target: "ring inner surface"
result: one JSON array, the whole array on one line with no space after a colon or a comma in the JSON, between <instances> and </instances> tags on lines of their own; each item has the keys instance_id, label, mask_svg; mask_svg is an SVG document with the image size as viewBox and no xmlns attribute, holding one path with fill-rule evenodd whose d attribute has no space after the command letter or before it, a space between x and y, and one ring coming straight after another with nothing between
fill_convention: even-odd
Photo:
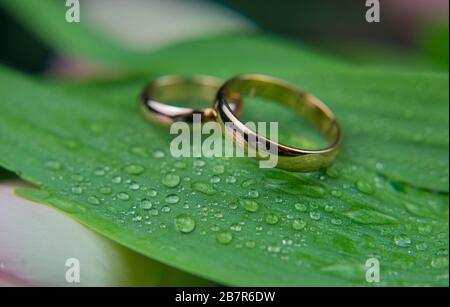
<instances>
[{"instance_id":1,"label":"ring inner surface","mask_svg":"<svg viewBox=\"0 0 450 307\"><path fill-rule=\"evenodd\" d=\"M228 103L230 97L238 93L243 96L256 96L265 98L283 105L293 110L299 115L305 118L309 124L318 130L325 138L329 146L323 149L317 150L301 150L307 152L316 152L332 150L339 143L341 138L339 125L333 113L317 98L286 83L272 80L265 80L262 78L259 80L251 78L239 77L228 82L221 93L225 93L225 99ZM278 144L280 147L284 147L286 150L293 151L299 150L299 148L291 147L285 145Z\"/></svg>"},{"instance_id":2,"label":"ring inner surface","mask_svg":"<svg viewBox=\"0 0 450 307\"><path fill-rule=\"evenodd\" d=\"M200 77L196 78L173 78L157 80L147 88L146 93L149 99L162 103L166 103L172 106L183 107L197 109L201 109L205 108L205 102L210 104L213 100L221 83L220 81L213 78L205 78Z\"/></svg>"}]
</instances>

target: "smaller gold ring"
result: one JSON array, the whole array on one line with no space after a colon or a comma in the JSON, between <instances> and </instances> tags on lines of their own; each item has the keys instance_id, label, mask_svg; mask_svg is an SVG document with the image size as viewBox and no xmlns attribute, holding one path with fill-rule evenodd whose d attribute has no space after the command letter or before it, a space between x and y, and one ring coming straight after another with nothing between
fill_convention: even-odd
<instances>
[{"instance_id":1,"label":"smaller gold ring","mask_svg":"<svg viewBox=\"0 0 450 307\"><path fill-rule=\"evenodd\" d=\"M190 100L214 102L215 95L224 82L223 80L209 76L164 76L156 79L151 82L145 87L140 96L140 109L145 117L152 122L162 125L169 125L178 121L182 121L192 123L194 113L201 116L202 121L206 121L215 120L215 112L213 108L205 108L197 109L172 105L170 102L166 103L164 101L183 101ZM233 99L231 104L231 108L235 114L240 114L241 107L241 103L240 99Z\"/></svg>"},{"instance_id":2,"label":"smaller gold ring","mask_svg":"<svg viewBox=\"0 0 450 307\"><path fill-rule=\"evenodd\" d=\"M290 171L309 172L318 170L329 166L334 160L340 148L343 138L342 130L335 116L329 108L317 98L282 80L262 75L241 75L227 81L218 91L215 104L217 119L223 126L224 131L232 137L234 141L245 148L252 147L256 152L257 157L261 157L259 150L269 154L276 154L278 158L276 167ZM238 115L234 113L229 104L230 97L237 97L248 95L264 97L282 104L290 108L303 117L324 136L328 143L328 147L318 150L307 150L280 144L254 132L239 120ZM276 150L270 152L248 141L256 139L258 144L269 145ZM233 129L228 128L226 123L232 123Z\"/></svg>"}]
</instances>

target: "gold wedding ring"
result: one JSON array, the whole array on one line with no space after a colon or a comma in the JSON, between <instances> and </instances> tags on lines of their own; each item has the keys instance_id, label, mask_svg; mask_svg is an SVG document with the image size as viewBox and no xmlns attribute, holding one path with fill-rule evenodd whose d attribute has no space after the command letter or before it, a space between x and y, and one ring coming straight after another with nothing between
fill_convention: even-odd
<instances>
[{"instance_id":1,"label":"gold wedding ring","mask_svg":"<svg viewBox=\"0 0 450 307\"><path fill-rule=\"evenodd\" d=\"M336 118L329 108L317 98L284 81L263 75L239 75L227 81L218 91L215 106L218 121L222 124L226 133L233 133L233 140L246 148L251 147L256 151L257 157L262 155L259 151L267 151L263 148L273 148L273 151L265 153L278 155L278 163L275 167L291 171L306 172L315 171L328 166L333 162L339 150L343 137L341 128ZM280 103L288 107L303 117L324 136L328 143L328 147L318 150L307 150L277 143L255 132L242 123L230 107L227 97L234 97L238 94L242 97L247 95L263 97ZM256 139L265 146L258 146L247 141ZM232 123L233 130L227 129L226 123ZM236 135L240 135L239 139Z\"/></svg>"},{"instance_id":2,"label":"gold wedding ring","mask_svg":"<svg viewBox=\"0 0 450 307\"><path fill-rule=\"evenodd\" d=\"M224 132L234 140L234 142L248 150L250 148L254 150L257 158L263 158L269 155L277 155L276 167L290 171L307 172L315 171L329 166L334 160L342 143L343 135L341 128L335 116L329 108L317 98L289 83L269 76L248 74L235 77L225 82L214 77L206 76L167 76L158 78L145 87L140 97L140 104L141 110L146 118L155 123L169 125L177 121L192 122L195 114L201 115L201 121L216 120L221 124ZM262 135L249 128L239 119L243 96L257 96L270 99L288 107L304 118L324 136L328 144L325 148L318 150L309 150L281 144ZM198 109L175 106L169 101L191 101L193 100L214 102L214 108L206 108Z\"/></svg>"},{"instance_id":3,"label":"gold wedding ring","mask_svg":"<svg viewBox=\"0 0 450 307\"><path fill-rule=\"evenodd\" d=\"M142 112L146 119L154 123L165 125L169 125L178 121L192 122L194 114L200 114L202 121L215 120L215 111L210 107L197 109L172 105L174 101L182 102L193 101L208 102L212 104L216 95L218 90L224 82L223 80L209 76L164 76L154 80L145 87L140 96L140 107ZM234 113L239 115L241 108L241 100L238 98L231 101L230 106Z\"/></svg>"}]
</instances>

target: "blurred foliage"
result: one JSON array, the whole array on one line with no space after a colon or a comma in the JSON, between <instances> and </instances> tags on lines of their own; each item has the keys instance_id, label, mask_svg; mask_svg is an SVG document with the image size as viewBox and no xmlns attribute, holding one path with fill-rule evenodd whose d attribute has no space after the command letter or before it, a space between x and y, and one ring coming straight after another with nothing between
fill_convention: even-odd
<instances>
[{"instance_id":1,"label":"blurred foliage","mask_svg":"<svg viewBox=\"0 0 450 307\"><path fill-rule=\"evenodd\" d=\"M51 49L44 44L39 40L27 29L17 22L15 18L11 17L9 13L0 6L0 38L2 46L0 49L0 63L7 64L17 69L32 72L42 72L47 66L47 61L52 55Z\"/></svg>"},{"instance_id":2,"label":"blurred foliage","mask_svg":"<svg viewBox=\"0 0 450 307\"><path fill-rule=\"evenodd\" d=\"M419 45L421 50L426 57L432 62L442 68L448 70L449 66L449 27L448 23L433 23L424 27L419 37Z\"/></svg>"}]
</instances>

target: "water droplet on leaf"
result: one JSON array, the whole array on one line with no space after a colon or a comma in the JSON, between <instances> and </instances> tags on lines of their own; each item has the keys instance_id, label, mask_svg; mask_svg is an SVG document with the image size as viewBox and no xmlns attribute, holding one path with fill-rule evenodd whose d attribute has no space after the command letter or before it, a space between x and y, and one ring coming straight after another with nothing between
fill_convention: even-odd
<instances>
[{"instance_id":1,"label":"water droplet on leaf","mask_svg":"<svg viewBox=\"0 0 450 307\"><path fill-rule=\"evenodd\" d=\"M166 187L173 188L179 185L180 181L180 177L178 175L174 174L168 174L163 178L162 182Z\"/></svg>"},{"instance_id":2,"label":"water droplet on leaf","mask_svg":"<svg viewBox=\"0 0 450 307\"><path fill-rule=\"evenodd\" d=\"M175 226L177 230L183 233L190 233L195 229L196 225L195 220L190 216L186 214L180 214L182 215L178 215L175 219Z\"/></svg>"},{"instance_id":3,"label":"water droplet on leaf","mask_svg":"<svg viewBox=\"0 0 450 307\"><path fill-rule=\"evenodd\" d=\"M308 224L304 221L300 219L295 219L292 224L292 228L297 231L303 230L306 226Z\"/></svg>"},{"instance_id":4,"label":"water droplet on leaf","mask_svg":"<svg viewBox=\"0 0 450 307\"><path fill-rule=\"evenodd\" d=\"M294 206L296 210L300 211L301 212L306 212L307 210L307 206L303 204L299 203L296 203Z\"/></svg>"},{"instance_id":5,"label":"water droplet on leaf","mask_svg":"<svg viewBox=\"0 0 450 307\"><path fill-rule=\"evenodd\" d=\"M100 203L99 197L98 199L96 196L89 196L88 198L88 202L93 205L99 205Z\"/></svg>"},{"instance_id":6,"label":"water droplet on leaf","mask_svg":"<svg viewBox=\"0 0 450 307\"><path fill-rule=\"evenodd\" d=\"M368 195L372 195L374 193L374 189L372 185L369 183L365 181L361 180L357 180L355 184L356 188L361 192Z\"/></svg>"},{"instance_id":7,"label":"water droplet on leaf","mask_svg":"<svg viewBox=\"0 0 450 307\"><path fill-rule=\"evenodd\" d=\"M215 165L213 168L213 172L216 176L217 175L223 174L225 169L223 165Z\"/></svg>"},{"instance_id":8,"label":"water droplet on leaf","mask_svg":"<svg viewBox=\"0 0 450 307\"><path fill-rule=\"evenodd\" d=\"M268 214L265 219L266 223L270 225L274 225L278 223L279 219L277 215L273 214Z\"/></svg>"},{"instance_id":9,"label":"water droplet on leaf","mask_svg":"<svg viewBox=\"0 0 450 307\"><path fill-rule=\"evenodd\" d=\"M140 204L140 208L144 210L148 210L152 208L152 202L150 200L144 199L142 199Z\"/></svg>"},{"instance_id":10,"label":"water droplet on leaf","mask_svg":"<svg viewBox=\"0 0 450 307\"><path fill-rule=\"evenodd\" d=\"M179 196L178 196L174 194L169 194L171 195L166 196L165 201L166 203L171 204L176 204L178 203L180 199Z\"/></svg>"},{"instance_id":11,"label":"water droplet on leaf","mask_svg":"<svg viewBox=\"0 0 450 307\"><path fill-rule=\"evenodd\" d=\"M259 204L256 201L248 199L244 199L240 200L240 202L241 206L248 212L253 212L251 213L257 212L259 208Z\"/></svg>"},{"instance_id":12,"label":"water droplet on leaf","mask_svg":"<svg viewBox=\"0 0 450 307\"><path fill-rule=\"evenodd\" d=\"M144 168L143 166L135 164L131 164L127 166L126 165L125 170L126 172L131 175L139 175L143 173L145 169Z\"/></svg>"},{"instance_id":13,"label":"water droplet on leaf","mask_svg":"<svg viewBox=\"0 0 450 307\"><path fill-rule=\"evenodd\" d=\"M218 191L209 184L204 182L194 182L193 184L192 182L191 188L196 191L207 195L213 195Z\"/></svg>"},{"instance_id":14,"label":"water droplet on leaf","mask_svg":"<svg viewBox=\"0 0 450 307\"><path fill-rule=\"evenodd\" d=\"M226 231L219 233L216 236L216 240L217 238L218 243L225 245L229 244L233 240L233 236L230 232Z\"/></svg>"},{"instance_id":15,"label":"water droplet on leaf","mask_svg":"<svg viewBox=\"0 0 450 307\"><path fill-rule=\"evenodd\" d=\"M117 198L121 200L126 201L130 199L130 198L129 194L128 194L124 192L121 192L117 194Z\"/></svg>"}]
</instances>

